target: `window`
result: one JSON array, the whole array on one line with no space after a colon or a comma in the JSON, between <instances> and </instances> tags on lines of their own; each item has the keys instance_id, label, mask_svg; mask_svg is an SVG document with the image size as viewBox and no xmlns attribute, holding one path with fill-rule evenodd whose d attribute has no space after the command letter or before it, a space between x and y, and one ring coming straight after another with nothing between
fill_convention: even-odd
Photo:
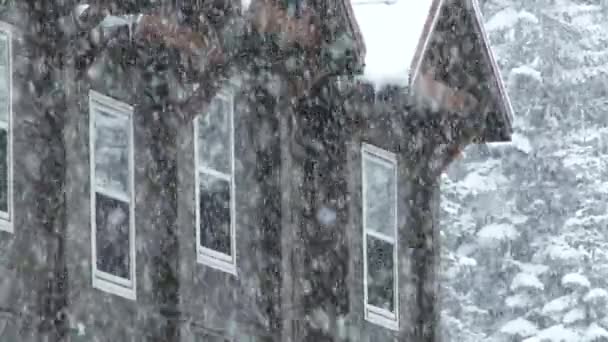
<instances>
[{"instance_id":1,"label":"window","mask_svg":"<svg viewBox=\"0 0 608 342\"><path fill-rule=\"evenodd\" d=\"M396 237L397 231L397 165L396 158L393 154L364 143L362 150L362 171L363 223L364 280L365 318L369 321L396 330L398 326L398 294L397 249Z\"/></svg>"},{"instance_id":2,"label":"window","mask_svg":"<svg viewBox=\"0 0 608 342\"><path fill-rule=\"evenodd\" d=\"M292 16L296 16L300 15L302 11L306 6L306 4L304 0L284 0L285 5L287 9L288 14Z\"/></svg>"},{"instance_id":3,"label":"window","mask_svg":"<svg viewBox=\"0 0 608 342\"><path fill-rule=\"evenodd\" d=\"M135 267L135 226L134 217L133 134L132 107L91 91L89 99L90 115L91 216L93 287L131 299L136 299Z\"/></svg>"},{"instance_id":4,"label":"window","mask_svg":"<svg viewBox=\"0 0 608 342\"><path fill-rule=\"evenodd\" d=\"M236 274L235 231L234 166L234 102L232 92L222 92L213 99L207 112L202 114L195 122L195 133L196 141L195 145L196 173L196 208L197 258L198 262L229 273Z\"/></svg>"},{"instance_id":5,"label":"window","mask_svg":"<svg viewBox=\"0 0 608 342\"><path fill-rule=\"evenodd\" d=\"M0 230L11 232L13 231L12 219L13 213L13 201L12 197L13 191L13 163L12 128L13 124L12 107L12 71L11 48L11 34L7 31L0 31Z\"/></svg>"}]
</instances>

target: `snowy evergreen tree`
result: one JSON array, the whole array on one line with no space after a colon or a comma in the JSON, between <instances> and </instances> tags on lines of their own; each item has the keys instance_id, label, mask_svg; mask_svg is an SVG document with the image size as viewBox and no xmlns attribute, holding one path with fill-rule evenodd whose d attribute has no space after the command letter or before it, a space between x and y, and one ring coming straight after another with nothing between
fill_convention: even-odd
<instances>
[{"instance_id":1,"label":"snowy evergreen tree","mask_svg":"<svg viewBox=\"0 0 608 342\"><path fill-rule=\"evenodd\" d=\"M515 106L515 133L511 144L473 147L466 151L464 159L452 166L443 183L442 215L444 276L443 291L443 331L446 340L473 341L602 341L606 339L605 293L607 285L606 250L608 244L605 170L608 159L606 154L607 124L605 113L608 108L608 22L606 2L573 0L519 1L487 0L484 6L486 24Z\"/></svg>"}]
</instances>

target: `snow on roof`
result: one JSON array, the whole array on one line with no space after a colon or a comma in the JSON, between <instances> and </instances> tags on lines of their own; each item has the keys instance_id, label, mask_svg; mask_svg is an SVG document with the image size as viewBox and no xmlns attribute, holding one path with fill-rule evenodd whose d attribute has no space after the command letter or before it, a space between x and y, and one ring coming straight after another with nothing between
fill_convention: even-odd
<instances>
[{"instance_id":1,"label":"snow on roof","mask_svg":"<svg viewBox=\"0 0 608 342\"><path fill-rule=\"evenodd\" d=\"M387 84L408 85L410 66L415 54L424 26L429 14L433 0L420 0L412 1L406 0L380 1L371 3L367 1L352 0L354 12L366 46L365 68L363 78L379 87Z\"/></svg>"},{"instance_id":2,"label":"snow on roof","mask_svg":"<svg viewBox=\"0 0 608 342\"><path fill-rule=\"evenodd\" d=\"M447 2L443 0L350 0L353 5L353 10L366 47L365 69L362 78L374 84L377 89L388 84L407 86L410 80L418 77L417 73L426 49L442 8ZM499 106L503 107L505 117L501 119L507 120L507 125L510 129L513 111L496 59L490 47L489 39L484 25L480 7L477 0L470 0L474 22L475 30L482 42L482 49L489 61L501 99Z\"/></svg>"},{"instance_id":3,"label":"snow on roof","mask_svg":"<svg viewBox=\"0 0 608 342\"><path fill-rule=\"evenodd\" d=\"M538 329L535 324L521 317L514 320L508 322L499 330L503 333L509 335L523 337L528 337L537 333Z\"/></svg>"}]
</instances>

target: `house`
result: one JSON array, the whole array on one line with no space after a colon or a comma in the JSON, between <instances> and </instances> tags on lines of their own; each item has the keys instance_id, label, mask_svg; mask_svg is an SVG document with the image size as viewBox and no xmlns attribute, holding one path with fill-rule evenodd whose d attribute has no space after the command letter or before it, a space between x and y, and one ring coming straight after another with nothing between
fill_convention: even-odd
<instances>
[{"instance_id":1,"label":"house","mask_svg":"<svg viewBox=\"0 0 608 342\"><path fill-rule=\"evenodd\" d=\"M8 3L0 6L0 64L3 77L0 146L5 163L0 166L0 268L5 276L0 282L0 337L8 341L329 341L432 340L436 315L434 281L437 252L438 175L457 150L473 140L509 139L511 110L482 28L476 1L437 1L430 4L413 74L405 75L413 86L377 88L367 81L363 63L368 48L349 0L295 1L255 0L245 9L239 1L65 1L60 4ZM472 48L455 51L480 60L474 67L463 61L442 72L445 36L453 24L471 34Z\"/></svg>"},{"instance_id":2,"label":"house","mask_svg":"<svg viewBox=\"0 0 608 342\"><path fill-rule=\"evenodd\" d=\"M298 251L296 264L311 265L299 273L304 280L294 291L297 302L303 302L311 317L327 315L337 321L331 332L342 326L352 340L373 341L389 340L412 341L434 341L438 319L436 276L438 259L438 207L440 174L464 147L471 142L497 142L510 140L512 108L482 25L480 9L476 1L420 1L417 6L407 2L381 8L355 7L355 12L366 46L367 58L364 73L342 91L330 88L319 92L321 100L306 98L296 120L298 140L309 144L308 157L293 157L291 169L302 176L308 186L301 186L302 179L292 178L300 204L290 206L295 224L289 245ZM314 322L300 324L310 340L319 339L323 318ZM395 34L390 19L394 14L397 25L405 22L414 33L413 38ZM385 64L391 54L401 52L403 64L392 69ZM336 212L330 225L317 217L323 212ZM378 32L377 18L382 18L386 30ZM335 289L331 292L319 293L318 288ZM422 17L417 28L415 14ZM298 144L292 144L293 151L299 151ZM306 317L303 312L292 317ZM325 101L331 105L318 106Z\"/></svg>"}]
</instances>

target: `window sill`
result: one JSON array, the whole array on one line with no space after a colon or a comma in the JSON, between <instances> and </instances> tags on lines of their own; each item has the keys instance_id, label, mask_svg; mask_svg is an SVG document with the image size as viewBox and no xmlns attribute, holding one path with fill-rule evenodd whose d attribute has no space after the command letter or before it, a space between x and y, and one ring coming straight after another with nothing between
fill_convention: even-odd
<instances>
[{"instance_id":1,"label":"window sill","mask_svg":"<svg viewBox=\"0 0 608 342\"><path fill-rule=\"evenodd\" d=\"M232 262L227 261L219 259L216 257L209 255L202 250L197 256L197 261L198 263L220 271L228 273L237 276L237 272L236 265Z\"/></svg>"},{"instance_id":2,"label":"window sill","mask_svg":"<svg viewBox=\"0 0 608 342\"><path fill-rule=\"evenodd\" d=\"M365 318L368 322L375 324L394 331L399 331L399 325L397 320L389 318L383 315L376 313L371 307L366 307Z\"/></svg>"},{"instance_id":3,"label":"window sill","mask_svg":"<svg viewBox=\"0 0 608 342\"><path fill-rule=\"evenodd\" d=\"M136 292L134 287L129 287L122 285L117 284L113 282L100 278L98 274L93 274L93 288L100 290L107 293L112 294L131 300L136 301Z\"/></svg>"},{"instance_id":4,"label":"window sill","mask_svg":"<svg viewBox=\"0 0 608 342\"><path fill-rule=\"evenodd\" d=\"M14 233L13 225L12 221L7 220L3 218L0 218L0 231L2 231L10 233Z\"/></svg>"}]
</instances>

